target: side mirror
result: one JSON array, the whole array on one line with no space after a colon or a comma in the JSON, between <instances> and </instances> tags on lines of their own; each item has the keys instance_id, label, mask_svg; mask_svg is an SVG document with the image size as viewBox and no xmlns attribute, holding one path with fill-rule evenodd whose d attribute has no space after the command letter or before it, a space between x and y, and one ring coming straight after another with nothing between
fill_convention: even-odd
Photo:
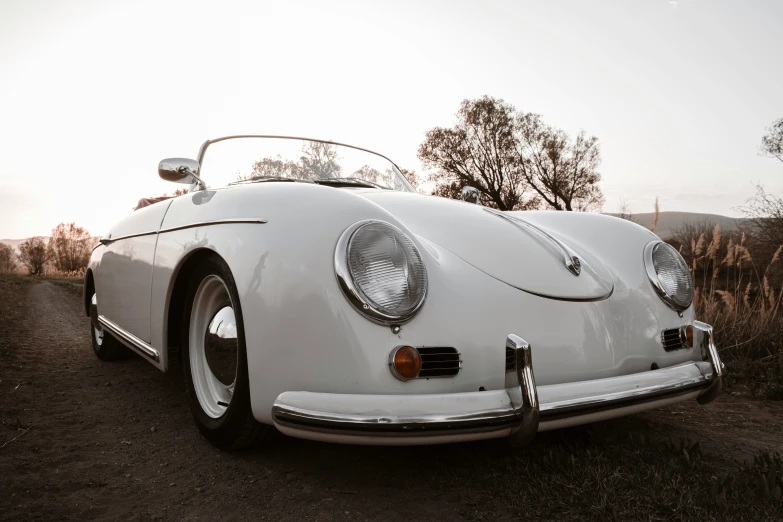
<instances>
[{"instance_id":1,"label":"side mirror","mask_svg":"<svg viewBox=\"0 0 783 522\"><path fill-rule=\"evenodd\" d=\"M479 204L480 200L480 193L476 188L468 186L464 186L461 192L461 199L466 202L472 203Z\"/></svg>"},{"instance_id":2,"label":"side mirror","mask_svg":"<svg viewBox=\"0 0 783 522\"><path fill-rule=\"evenodd\" d=\"M197 174L199 167L199 163L195 160L184 158L167 158L160 162L158 168L158 173L161 179L177 183L197 183L202 190L206 189L204 182L199 178Z\"/></svg>"}]
</instances>

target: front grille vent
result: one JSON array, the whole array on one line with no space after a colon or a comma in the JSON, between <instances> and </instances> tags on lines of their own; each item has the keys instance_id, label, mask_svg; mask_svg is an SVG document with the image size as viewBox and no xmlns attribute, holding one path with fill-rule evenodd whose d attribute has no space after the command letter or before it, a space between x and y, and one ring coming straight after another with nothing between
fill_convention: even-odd
<instances>
[{"instance_id":1,"label":"front grille vent","mask_svg":"<svg viewBox=\"0 0 783 522\"><path fill-rule=\"evenodd\" d=\"M513 349L507 347L505 354L505 372L510 372L515 370L515 358Z\"/></svg>"},{"instance_id":2,"label":"front grille vent","mask_svg":"<svg viewBox=\"0 0 783 522\"><path fill-rule=\"evenodd\" d=\"M421 356L422 362L422 366L418 378L443 377L451 377L457 375L461 368L462 361L460 357L461 354L455 348L449 347L418 347L417 350Z\"/></svg>"},{"instance_id":3,"label":"front grille vent","mask_svg":"<svg viewBox=\"0 0 783 522\"><path fill-rule=\"evenodd\" d=\"M686 347L685 346L682 339L680 327L675 329L671 329L663 330L661 335L661 339L663 346L666 351L671 351Z\"/></svg>"}]
</instances>

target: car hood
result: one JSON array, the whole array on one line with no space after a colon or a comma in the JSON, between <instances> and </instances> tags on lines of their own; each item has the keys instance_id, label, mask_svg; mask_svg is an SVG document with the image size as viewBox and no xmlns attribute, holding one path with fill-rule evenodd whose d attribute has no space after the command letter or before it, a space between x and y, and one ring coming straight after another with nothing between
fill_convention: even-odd
<instances>
[{"instance_id":1,"label":"car hood","mask_svg":"<svg viewBox=\"0 0 783 522\"><path fill-rule=\"evenodd\" d=\"M599 257L586 246L551 229L535 223L536 212L512 213L499 212L479 205L453 200L410 193L368 190L356 192L379 205L394 215L413 233L444 248L481 271L520 290L546 297L567 300L588 301L606 299L613 291L612 273ZM578 258L577 267L568 268L563 249L570 257L574 255Z\"/></svg>"}]
</instances>

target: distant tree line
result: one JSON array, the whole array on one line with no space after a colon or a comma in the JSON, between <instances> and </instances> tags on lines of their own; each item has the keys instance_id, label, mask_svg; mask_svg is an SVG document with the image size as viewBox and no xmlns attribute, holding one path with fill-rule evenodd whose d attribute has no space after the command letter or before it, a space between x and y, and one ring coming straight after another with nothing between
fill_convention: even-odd
<instances>
[{"instance_id":1,"label":"distant tree line","mask_svg":"<svg viewBox=\"0 0 783 522\"><path fill-rule=\"evenodd\" d=\"M0 244L0 272L12 272L17 270L19 264L31 275L42 275L49 269L65 274L79 273L85 269L96 241L83 227L79 227L74 223L61 223L53 229L48 244L43 237L39 236L28 238L19 245L19 254L15 254L13 248L5 244Z\"/></svg>"},{"instance_id":2,"label":"distant tree line","mask_svg":"<svg viewBox=\"0 0 783 522\"><path fill-rule=\"evenodd\" d=\"M235 181L243 181L267 178L285 178L315 181L330 178L337 178L347 174L347 179L353 179L360 180L385 187L394 187L397 177L391 168L381 171L369 165L363 165L351 173L344 172L339 153L339 147L332 143L312 141L307 140L303 144L299 158L295 160L284 158L279 155L265 157L254 162L251 171L247 174L237 174ZM406 179L413 174L403 169Z\"/></svg>"}]
</instances>

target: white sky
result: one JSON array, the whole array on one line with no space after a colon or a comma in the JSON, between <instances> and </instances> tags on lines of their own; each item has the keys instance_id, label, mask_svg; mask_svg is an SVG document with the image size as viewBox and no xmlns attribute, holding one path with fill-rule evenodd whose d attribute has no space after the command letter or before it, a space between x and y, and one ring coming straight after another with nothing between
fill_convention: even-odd
<instances>
[{"instance_id":1,"label":"white sky","mask_svg":"<svg viewBox=\"0 0 783 522\"><path fill-rule=\"evenodd\" d=\"M778 195L783 192L783 164L756 154L764 128L783 115L783 2L726 0L544 1L235 2L91 1L0 0L0 239L45 235L60 221L74 221L99 236L131 209L139 198L180 188L157 178L157 161L170 156L194 157L202 140L235 133L295 134L350 143L383 152L403 167L421 170L416 152L428 128L452 124L461 99L489 94L543 115L545 121L575 134L581 128L602 140L604 211L615 212L624 197L635 212L648 212L659 194L663 209L737 215L735 208L754 192L751 182L761 182Z\"/></svg>"}]
</instances>

